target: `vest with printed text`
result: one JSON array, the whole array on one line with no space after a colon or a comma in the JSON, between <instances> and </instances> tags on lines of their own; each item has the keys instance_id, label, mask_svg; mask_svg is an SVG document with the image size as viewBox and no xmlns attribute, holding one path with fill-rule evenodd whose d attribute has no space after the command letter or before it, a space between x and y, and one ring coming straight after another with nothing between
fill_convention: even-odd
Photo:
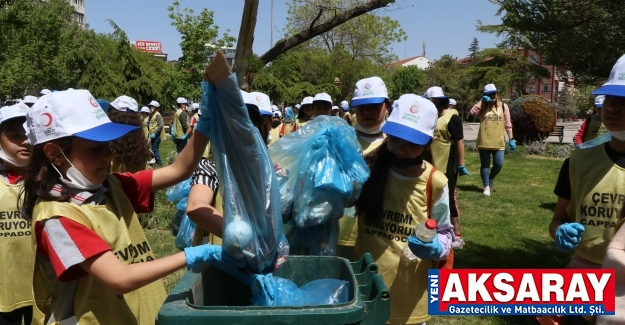
<instances>
[{"instance_id":1,"label":"vest with printed text","mask_svg":"<svg viewBox=\"0 0 625 325\"><path fill-rule=\"evenodd\" d=\"M438 118L436 128L434 133L436 140L432 142L431 148L434 166L439 170L443 172L447 172L447 167L449 160L450 150L452 143L451 134L448 129L448 125L451 119L454 115L454 111L448 110Z\"/></svg>"},{"instance_id":2,"label":"vest with printed text","mask_svg":"<svg viewBox=\"0 0 625 325\"><path fill-rule=\"evenodd\" d=\"M603 124L600 116L597 115L593 115L590 119L589 123L588 123L583 142L586 142L596 138L608 132L607 131L607 130Z\"/></svg>"},{"instance_id":3,"label":"vest with printed text","mask_svg":"<svg viewBox=\"0 0 625 325\"><path fill-rule=\"evenodd\" d=\"M22 218L17 208L18 195L23 186L21 182L17 184L8 184L0 178L0 262L2 273L0 280L0 313L7 313L22 307L31 306L33 302L31 290L32 286L32 273L35 256L35 250L31 238L31 222Z\"/></svg>"},{"instance_id":4,"label":"vest with printed text","mask_svg":"<svg viewBox=\"0 0 625 325\"><path fill-rule=\"evenodd\" d=\"M426 187L433 166L426 162L426 169L420 177L414 180L402 180L395 177L389 170L384 191L383 214L378 221L371 223L358 216L358 236L355 247L355 256L361 256L367 252L372 255L379 271L388 287L392 298L390 318L387 322L391 324L399 323L408 324L421 323L428 320L428 269L438 267L438 261L417 259L411 261L403 254L402 250L407 244L407 239L419 223L425 222L428 218L427 206L428 202ZM437 171L432 174L431 190L433 203L442 195L447 179L443 173Z\"/></svg>"},{"instance_id":5,"label":"vest with printed text","mask_svg":"<svg viewBox=\"0 0 625 325\"><path fill-rule=\"evenodd\" d=\"M493 106L490 111L486 112L484 115L480 115L480 127L477 140L477 146L479 149L494 150L501 150L505 149L504 130L505 132L504 110L502 102L498 102L497 106Z\"/></svg>"},{"instance_id":6,"label":"vest with printed text","mask_svg":"<svg viewBox=\"0 0 625 325\"><path fill-rule=\"evenodd\" d=\"M70 219L94 231L109 245L117 258L126 265L151 261L156 258L148 242L131 202L126 195L120 181L114 176L109 174L104 184L108 190L105 194L105 205L79 205L68 202L37 201L33 213L34 222L45 222L49 219L60 216ZM155 281L127 294L119 295L89 274L77 280L77 286L73 299L74 315L78 324L84 325L105 324L153 324L158 312L166 297L166 293L162 280ZM34 323L47 323L51 315L50 306L56 302L41 266L36 261L33 288L35 300ZM55 318L54 324L64 324L62 319Z\"/></svg>"},{"instance_id":7,"label":"vest with printed text","mask_svg":"<svg viewBox=\"0 0 625 325\"><path fill-rule=\"evenodd\" d=\"M591 148L572 151L569 163L569 176L571 188L571 199L567 207L567 213L570 221L582 224L585 229L579 244L575 249L576 254L589 261L601 265L604 259L607 247L613 235L622 208L625 202L625 169L618 166L607 155L604 145L600 145Z\"/></svg>"}]
</instances>

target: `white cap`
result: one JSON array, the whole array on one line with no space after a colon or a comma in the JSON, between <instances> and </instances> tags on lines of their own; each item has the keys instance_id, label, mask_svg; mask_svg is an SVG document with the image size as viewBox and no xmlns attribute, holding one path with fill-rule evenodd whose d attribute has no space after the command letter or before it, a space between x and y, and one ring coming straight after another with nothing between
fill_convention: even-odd
<instances>
[{"instance_id":1,"label":"white cap","mask_svg":"<svg viewBox=\"0 0 625 325\"><path fill-rule=\"evenodd\" d=\"M246 93L242 96L246 105L252 105L257 107L262 115L267 115L272 116L271 106L271 102L269 96L263 93L259 92L249 92L251 93ZM245 92L241 91L243 95L243 93Z\"/></svg>"},{"instance_id":2,"label":"white cap","mask_svg":"<svg viewBox=\"0 0 625 325\"><path fill-rule=\"evenodd\" d=\"M295 107L295 108L299 109L301 107L300 104L296 104Z\"/></svg>"},{"instance_id":3,"label":"white cap","mask_svg":"<svg viewBox=\"0 0 625 325\"><path fill-rule=\"evenodd\" d=\"M160 105L157 101L153 100L146 106L153 106L159 108L160 106Z\"/></svg>"},{"instance_id":4,"label":"white cap","mask_svg":"<svg viewBox=\"0 0 625 325\"><path fill-rule=\"evenodd\" d=\"M274 112L281 110L275 105L271 105L271 109L273 113Z\"/></svg>"},{"instance_id":5,"label":"white cap","mask_svg":"<svg viewBox=\"0 0 625 325\"><path fill-rule=\"evenodd\" d=\"M51 93L52 92L48 89L42 89L40 92L41 95L46 95Z\"/></svg>"},{"instance_id":6,"label":"white cap","mask_svg":"<svg viewBox=\"0 0 625 325\"><path fill-rule=\"evenodd\" d=\"M489 95L497 92L497 90L494 84L487 84L484 88L484 93L485 95Z\"/></svg>"},{"instance_id":7,"label":"white cap","mask_svg":"<svg viewBox=\"0 0 625 325\"><path fill-rule=\"evenodd\" d=\"M426 92L426 97L429 98L447 98L449 97L445 96L443 91L441 87L434 86L436 87L434 87L429 88Z\"/></svg>"},{"instance_id":8,"label":"white cap","mask_svg":"<svg viewBox=\"0 0 625 325\"><path fill-rule=\"evenodd\" d=\"M279 111L275 111L274 113L273 111L273 116L276 117L282 117L282 113Z\"/></svg>"},{"instance_id":9,"label":"white cap","mask_svg":"<svg viewBox=\"0 0 625 325\"><path fill-rule=\"evenodd\" d=\"M200 104L198 103L192 103L191 106L192 109L195 110L199 110L200 108Z\"/></svg>"},{"instance_id":10,"label":"white cap","mask_svg":"<svg viewBox=\"0 0 625 325\"><path fill-rule=\"evenodd\" d=\"M179 104L188 104L188 102L185 98L181 97L177 98L176 102Z\"/></svg>"},{"instance_id":11,"label":"white cap","mask_svg":"<svg viewBox=\"0 0 625 325\"><path fill-rule=\"evenodd\" d=\"M396 109L398 104L398 100L395 100L392 105L392 109L390 110L394 110Z\"/></svg>"},{"instance_id":12,"label":"white cap","mask_svg":"<svg viewBox=\"0 0 625 325\"><path fill-rule=\"evenodd\" d=\"M87 140L98 142L108 142L119 138L138 127L111 122L107 115L88 90L73 90L71 91L58 91L42 97L33 107L27 110L26 121L24 126L29 142L33 146L64 137L73 136Z\"/></svg>"},{"instance_id":13,"label":"white cap","mask_svg":"<svg viewBox=\"0 0 625 325\"><path fill-rule=\"evenodd\" d=\"M312 105L314 98L310 96L306 97L305 97L302 102L300 107L306 105Z\"/></svg>"},{"instance_id":14,"label":"white cap","mask_svg":"<svg viewBox=\"0 0 625 325\"><path fill-rule=\"evenodd\" d=\"M349 104L348 102L344 100L344 102L343 100L340 104L342 109L343 107L343 110L349 110Z\"/></svg>"},{"instance_id":15,"label":"white cap","mask_svg":"<svg viewBox=\"0 0 625 325\"><path fill-rule=\"evenodd\" d=\"M614 96L625 97L625 54L619 58L610 73L608 81L600 88L592 92L592 95L609 95Z\"/></svg>"},{"instance_id":16,"label":"white cap","mask_svg":"<svg viewBox=\"0 0 625 325\"><path fill-rule=\"evenodd\" d=\"M339 110L339 107L337 106L332 106L332 110Z\"/></svg>"},{"instance_id":17,"label":"white cap","mask_svg":"<svg viewBox=\"0 0 625 325\"><path fill-rule=\"evenodd\" d=\"M19 103L11 106L3 107L0 110L0 124L1 124L8 120L15 118L21 117L25 117L27 113L27 111L29 107L23 103Z\"/></svg>"},{"instance_id":18,"label":"white cap","mask_svg":"<svg viewBox=\"0 0 625 325\"><path fill-rule=\"evenodd\" d=\"M438 114L437 108L432 102L417 95L411 94L407 94L401 96L397 101L397 106L392 111L386 123L382 126L381 131L388 135L400 138L416 145L425 145L432 139L437 122Z\"/></svg>"},{"instance_id":19,"label":"white cap","mask_svg":"<svg viewBox=\"0 0 625 325\"><path fill-rule=\"evenodd\" d=\"M117 98L112 102L109 104L113 107L120 111L125 112L138 112L138 105L136 101L132 98L128 96L122 95Z\"/></svg>"},{"instance_id":20,"label":"white cap","mask_svg":"<svg viewBox=\"0 0 625 325\"><path fill-rule=\"evenodd\" d=\"M457 103L454 99L450 98L449 100L449 104L453 106L456 106L457 104Z\"/></svg>"},{"instance_id":21,"label":"white cap","mask_svg":"<svg viewBox=\"0 0 625 325\"><path fill-rule=\"evenodd\" d=\"M38 98L34 96L32 96L28 95L30 96L25 96L23 100L24 103L29 103L33 104L37 102L38 100Z\"/></svg>"},{"instance_id":22,"label":"white cap","mask_svg":"<svg viewBox=\"0 0 625 325\"><path fill-rule=\"evenodd\" d=\"M150 113L150 109L148 107L144 106L143 106L140 111L142 113Z\"/></svg>"},{"instance_id":23,"label":"white cap","mask_svg":"<svg viewBox=\"0 0 625 325\"><path fill-rule=\"evenodd\" d=\"M318 93L320 94L316 94L313 100L313 102L318 101L324 101L331 104L330 105L334 104L333 103L330 95L326 93Z\"/></svg>"},{"instance_id":24,"label":"white cap","mask_svg":"<svg viewBox=\"0 0 625 325\"><path fill-rule=\"evenodd\" d=\"M354 95L351 104L353 106L357 106L369 104L378 104L384 102L388 97L388 91L386 86L383 80L379 77L371 77L365 79L359 80L356 84Z\"/></svg>"},{"instance_id":25,"label":"white cap","mask_svg":"<svg viewBox=\"0 0 625 325\"><path fill-rule=\"evenodd\" d=\"M605 97L604 95L600 95L596 97L595 98L595 106L598 108L602 108L603 103L605 99Z\"/></svg>"}]
</instances>

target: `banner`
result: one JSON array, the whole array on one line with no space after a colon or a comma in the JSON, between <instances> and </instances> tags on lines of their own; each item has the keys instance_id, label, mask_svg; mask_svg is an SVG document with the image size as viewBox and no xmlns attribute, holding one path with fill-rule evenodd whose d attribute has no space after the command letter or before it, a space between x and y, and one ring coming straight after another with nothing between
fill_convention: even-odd
<instances>
[{"instance_id":1,"label":"banner","mask_svg":"<svg viewBox=\"0 0 625 325\"><path fill-rule=\"evenodd\" d=\"M143 52L154 53L162 53L162 46L161 42L155 41L149 41L139 40L135 42L135 48Z\"/></svg>"},{"instance_id":2,"label":"banner","mask_svg":"<svg viewBox=\"0 0 625 325\"><path fill-rule=\"evenodd\" d=\"M439 269L430 269L428 279L429 315L529 315L533 316L548 315L615 315L615 270L602 269Z\"/></svg>"}]
</instances>

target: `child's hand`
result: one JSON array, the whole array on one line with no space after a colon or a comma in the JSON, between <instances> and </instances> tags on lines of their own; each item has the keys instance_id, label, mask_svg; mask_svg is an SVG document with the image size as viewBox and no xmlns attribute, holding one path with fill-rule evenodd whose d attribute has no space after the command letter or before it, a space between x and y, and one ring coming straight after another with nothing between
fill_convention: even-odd
<instances>
[{"instance_id":1,"label":"child's hand","mask_svg":"<svg viewBox=\"0 0 625 325\"><path fill-rule=\"evenodd\" d=\"M408 245L413 254L423 260L439 258L443 251L443 248L437 236L435 236L432 242L424 242L414 236L408 236Z\"/></svg>"},{"instance_id":2,"label":"child's hand","mask_svg":"<svg viewBox=\"0 0 625 325\"><path fill-rule=\"evenodd\" d=\"M565 252L569 252L578 246L582 235L585 230L582 224L576 223L565 223L560 226L556 231L556 235L555 242L557 249Z\"/></svg>"}]
</instances>

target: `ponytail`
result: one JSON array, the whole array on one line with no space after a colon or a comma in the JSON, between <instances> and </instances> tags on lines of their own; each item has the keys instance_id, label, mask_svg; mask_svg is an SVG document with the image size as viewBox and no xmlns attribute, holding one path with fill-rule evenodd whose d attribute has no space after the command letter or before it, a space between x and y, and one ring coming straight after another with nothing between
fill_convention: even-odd
<instances>
[{"instance_id":1,"label":"ponytail","mask_svg":"<svg viewBox=\"0 0 625 325\"><path fill-rule=\"evenodd\" d=\"M360 196L355 204L356 214L360 217L364 218L365 222L372 223L379 221L382 217L385 187L388 173L391 163L387 156L388 149L386 139L377 149L371 152L364 157L370 170L370 176L364 185Z\"/></svg>"}]
</instances>

